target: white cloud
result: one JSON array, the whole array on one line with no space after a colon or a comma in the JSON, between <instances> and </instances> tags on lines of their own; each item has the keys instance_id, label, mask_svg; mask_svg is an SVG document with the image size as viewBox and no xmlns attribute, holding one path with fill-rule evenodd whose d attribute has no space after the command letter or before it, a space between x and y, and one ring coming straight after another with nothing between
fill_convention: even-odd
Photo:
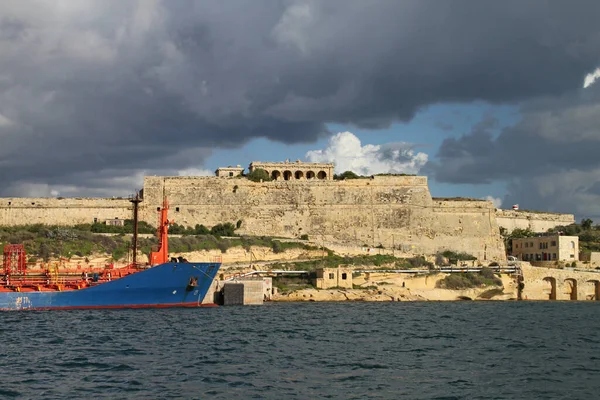
<instances>
[{"instance_id":1,"label":"white cloud","mask_svg":"<svg viewBox=\"0 0 600 400\"><path fill-rule=\"evenodd\" d=\"M490 195L489 195L485 197L485 200L491 201L495 208L500 208L502 204L502 199L497 197L494 197Z\"/></svg>"},{"instance_id":2,"label":"white cloud","mask_svg":"<svg viewBox=\"0 0 600 400\"><path fill-rule=\"evenodd\" d=\"M600 78L600 68L597 68L596 70L591 73L588 73L584 79L583 88L586 88L590 86L599 78Z\"/></svg>"},{"instance_id":3,"label":"white cloud","mask_svg":"<svg viewBox=\"0 0 600 400\"><path fill-rule=\"evenodd\" d=\"M190 168L189 168L177 171L178 176L213 176L215 175L214 171L213 171L206 169Z\"/></svg>"},{"instance_id":4,"label":"white cloud","mask_svg":"<svg viewBox=\"0 0 600 400\"><path fill-rule=\"evenodd\" d=\"M382 145L361 144L360 139L350 132L341 132L331 137L327 147L321 150L313 150L306 153L306 159L311 162L335 162L335 172L352 171L360 175L371 175L381 173L399 173L416 174L424 166L428 159L427 153L415 152L411 143L390 143Z\"/></svg>"}]
</instances>

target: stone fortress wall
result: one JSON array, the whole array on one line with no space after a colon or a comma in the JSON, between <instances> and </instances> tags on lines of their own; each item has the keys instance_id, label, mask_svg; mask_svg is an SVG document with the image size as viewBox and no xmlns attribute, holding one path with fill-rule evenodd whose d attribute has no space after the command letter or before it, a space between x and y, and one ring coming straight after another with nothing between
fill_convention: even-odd
<instances>
[{"instance_id":1,"label":"stone fortress wall","mask_svg":"<svg viewBox=\"0 0 600 400\"><path fill-rule=\"evenodd\" d=\"M529 229L535 232L545 232L549 229L559 225L566 226L574 223L575 219L573 214L566 214L550 213L523 211L507 210L497 209L496 216L499 225L503 227L509 232L511 232L515 229Z\"/></svg>"},{"instance_id":2,"label":"stone fortress wall","mask_svg":"<svg viewBox=\"0 0 600 400\"><path fill-rule=\"evenodd\" d=\"M115 219L132 219L132 205L128 199L113 198L0 198L0 225L9 226L32 224L63 225L71 225L98 222Z\"/></svg>"},{"instance_id":3,"label":"stone fortress wall","mask_svg":"<svg viewBox=\"0 0 600 400\"><path fill-rule=\"evenodd\" d=\"M297 238L306 233L315 242L336 242L360 245L392 247L416 254L431 254L444 250L463 251L475 255L481 260L499 260L505 258L505 249L499 230L502 221L507 219L501 211L497 211L489 201L432 199L425 176L375 176L371 178L340 181L326 179L253 182L243 178L193 177L146 177L144 181L143 200L140 206L140 219L156 226L158 218L157 209L162 205L163 193L170 201L170 218L179 224L191 226L202 224L208 227L221 223L242 221L239 234L261 235ZM131 219L132 206L128 199L54 198L1 198L0 203L0 225L14 225L35 223L69 225L116 219ZM548 220L547 214L524 215L523 222L562 226L571 216L555 219ZM520 217L516 216L509 219L516 224Z\"/></svg>"},{"instance_id":4,"label":"stone fortress wall","mask_svg":"<svg viewBox=\"0 0 600 400\"><path fill-rule=\"evenodd\" d=\"M376 176L371 179L358 179L342 181L315 180L311 181L277 181L256 183L243 179L225 179L186 177L146 177L144 183L144 207L141 218L155 224L157 207L164 193L169 199L172 218L184 225L202 224L209 226L222 222L242 221L240 234L298 237L306 233L314 241L334 241L375 246L380 244L388 248L394 246L403 250L419 254L431 254L444 249L469 252L484 260L504 259L505 252L492 204L486 201L434 201L429 192L426 177L406 176Z\"/></svg>"}]
</instances>

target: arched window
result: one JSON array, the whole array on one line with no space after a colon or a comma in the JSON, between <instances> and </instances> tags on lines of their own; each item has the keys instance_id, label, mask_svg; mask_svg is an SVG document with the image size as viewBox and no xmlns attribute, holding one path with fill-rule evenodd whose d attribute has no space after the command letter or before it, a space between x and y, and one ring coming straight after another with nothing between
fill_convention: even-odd
<instances>
[{"instance_id":1,"label":"arched window","mask_svg":"<svg viewBox=\"0 0 600 400\"><path fill-rule=\"evenodd\" d=\"M296 171L294 175L296 180L302 179L304 177L304 173L301 171Z\"/></svg>"},{"instance_id":2,"label":"arched window","mask_svg":"<svg viewBox=\"0 0 600 400\"><path fill-rule=\"evenodd\" d=\"M292 175L291 171L284 171L283 176L284 180L286 180L286 181L291 179Z\"/></svg>"},{"instance_id":3,"label":"arched window","mask_svg":"<svg viewBox=\"0 0 600 400\"><path fill-rule=\"evenodd\" d=\"M272 172L271 176L273 180L279 180L281 176L281 175L280 171L276 170L272 171Z\"/></svg>"},{"instance_id":4,"label":"arched window","mask_svg":"<svg viewBox=\"0 0 600 400\"><path fill-rule=\"evenodd\" d=\"M312 171L308 171L306 174L306 178L309 179L314 179L315 177L315 173Z\"/></svg>"},{"instance_id":5,"label":"arched window","mask_svg":"<svg viewBox=\"0 0 600 400\"><path fill-rule=\"evenodd\" d=\"M325 179L326 179L327 175L325 171L319 171L317 175L317 178L322 180Z\"/></svg>"}]
</instances>

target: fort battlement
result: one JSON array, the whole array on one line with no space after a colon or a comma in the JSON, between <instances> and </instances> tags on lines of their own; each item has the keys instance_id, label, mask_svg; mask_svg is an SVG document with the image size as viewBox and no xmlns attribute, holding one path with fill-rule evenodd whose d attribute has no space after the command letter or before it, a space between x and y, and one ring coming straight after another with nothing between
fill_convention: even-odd
<instances>
[{"instance_id":1,"label":"fort battlement","mask_svg":"<svg viewBox=\"0 0 600 400\"><path fill-rule=\"evenodd\" d=\"M529 229L535 232L545 232L549 229L559 225L566 226L575 223L575 218L573 214L550 213L515 210L504 210L498 209L496 212L496 217L500 226L501 226L511 233L514 229Z\"/></svg>"},{"instance_id":2,"label":"fort battlement","mask_svg":"<svg viewBox=\"0 0 600 400\"><path fill-rule=\"evenodd\" d=\"M360 245L392 247L418 254L431 254L444 250L463 251L474 255L482 260L496 260L505 258L504 244L499 232L499 222L507 220L516 225L523 222L518 217L495 209L490 201L467 199L432 199L425 176L377 176L361 179L339 180L316 179L280 180L265 182L254 182L244 178L195 177L189 176L163 177L149 176L144 178L143 201L140 205L140 218L155 226L157 222L157 210L166 194L170 204L170 217L179 224L189 226L200 224L210 227L220 223L241 221L239 234L274 236L296 238L307 234L312 240ZM132 206L128 199L56 198L0 198L0 225L14 225L34 223L68 225L118 219L131 219ZM544 216L544 223L557 225L572 220L572 216L549 214L556 217L556 221ZM523 221L537 221L534 213L523 215Z\"/></svg>"}]
</instances>

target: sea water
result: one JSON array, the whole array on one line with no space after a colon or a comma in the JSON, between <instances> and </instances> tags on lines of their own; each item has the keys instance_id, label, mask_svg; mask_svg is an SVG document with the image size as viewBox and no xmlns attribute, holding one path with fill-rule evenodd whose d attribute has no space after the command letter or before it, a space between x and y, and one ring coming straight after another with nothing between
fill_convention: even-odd
<instances>
[{"instance_id":1,"label":"sea water","mask_svg":"<svg viewBox=\"0 0 600 400\"><path fill-rule=\"evenodd\" d=\"M1 371L0 398L128 398L151 399L187 398L207 399L264 398L419 399L595 399L600 397L600 302L397 302L393 303L272 303L260 306L184 309L96 310L0 313L2 340L0 354Z\"/></svg>"}]
</instances>

